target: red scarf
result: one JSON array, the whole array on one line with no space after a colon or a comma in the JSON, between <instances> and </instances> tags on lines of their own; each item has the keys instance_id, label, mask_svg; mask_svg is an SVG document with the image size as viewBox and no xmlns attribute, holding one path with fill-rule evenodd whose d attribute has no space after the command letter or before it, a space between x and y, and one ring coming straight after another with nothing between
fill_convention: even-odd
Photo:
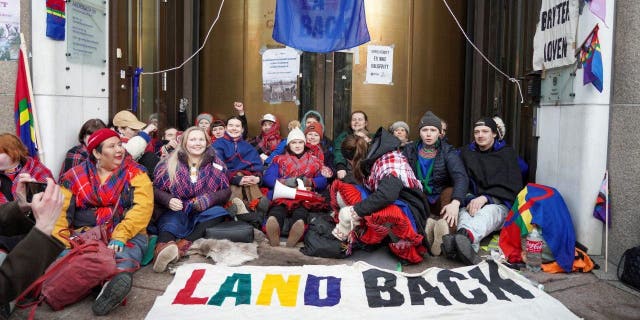
<instances>
[{"instance_id":1,"label":"red scarf","mask_svg":"<svg viewBox=\"0 0 640 320\"><path fill-rule=\"evenodd\" d=\"M60 184L71 191L75 197L75 204L77 209L83 209L96 208L96 225L106 225L109 235L110 235L114 228L124 217L124 208L122 204L125 199L121 199L121 195L126 194L130 191L130 180L139 174L144 173L144 169L129 157L125 157L123 163L111 173L104 183L101 182L95 165L92 161L88 160L66 172L61 179Z\"/></svg>"},{"instance_id":2,"label":"red scarf","mask_svg":"<svg viewBox=\"0 0 640 320\"><path fill-rule=\"evenodd\" d=\"M258 142L257 147L263 152L268 155L277 147L281 140L280 131L280 124L277 118L271 128L269 128L266 132L262 132L260 136L257 137Z\"/></svg>"},{"instance_id":3,"label":"red scarf","mask_svg":"<svg viewBox=\"0 0 640 320\"><path fill-rule=\"evenodd\" d=\"M22 161L15 169L10 172L1 172L6 176L13 182L11 188L11 192L15 200L15 193L17 185L17 181L14 179L21 173L26 173L30 174L32 178L39 182L46 182L46 178L53 178L51 171L45 166L36 158L26 157L26 161L22 165ZM8 203L9 201L4 194L0 192L0 204Z\"/></svg>"},{"instance_id":4,"label":"red scarf","mask_svg":"<svg viewBox=\"0 0 640 320\"><path fill-rule=\"evenodd\" d=\"M323 164L324 162L324 153L321 147L320 143L316 145L312 145L308 143L307 142L306 146L309 150L308 152L320 159Z\"/></svg>"},{"instance_id":5,"label":"red scarf","mask_svg":"<svg viewBox=\"0 0 640 320\"><path fill-rule=\"evenodd\" d=\"M323 165L322 161L313 155L307 149L300 158L287 151L282 155L276 156L272 162L279 167L278 178L280 179L305 177L311 179L315 178L320 172ZM272 202L272 205L285 205L288 210L292 210L302 205L309 210L313 204L311 204L306 201L291 199L277 199Z\"/></svg>"},{"instance_id":6,"label":"red scarf","mask_svg":"<svg viewBox=\"0 0 640 320\"><path fill-rule=\"evenodd\" d=\"M284 178L282 179L301 177L314 178L320 173L323 163L309 151L305 151L299 158L296 156L288 152L275 158L273 162L279 166L279 178Z\"/></svg>"}]
</instances>

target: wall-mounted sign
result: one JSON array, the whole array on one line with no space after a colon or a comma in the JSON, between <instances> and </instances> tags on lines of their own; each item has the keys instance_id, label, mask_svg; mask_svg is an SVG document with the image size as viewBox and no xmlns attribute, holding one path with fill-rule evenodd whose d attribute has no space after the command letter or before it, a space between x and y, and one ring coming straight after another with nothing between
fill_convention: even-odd
<instances>
[{"instance_id":1,"label":"wall-mounted sign","mask_svg":"<svg viewBox=\"0 0 640 320\"><path fill-rule=\"evenodd\" d=\"M569 103L575 100L574 84L575 74L575 65L570 65L570 66L552 69L546 71L545 77L541 82L541 104L550 103Z\"/></svg>"},{"instance_id":2,"label":"wall-mounted sign","mask_svg":"<svg viewBox=\"0 0 640 320\"><path fill-rule=\"evenodd\" d=\"M20 43L20 1L10 0L0 0L0 61L15 60L18 58Z\"/></svg>"},{"instance_id":3,"label":"wall-mounted sign","mask_svg":"<svg viewBox=\"0 0 640 320\"><path fill-rule=\"evenodd\" d=\"M382 84L393 85L392 75L393 77L393 54L394 46L367 45L367 63L365 83L370 84Z\"/></svg>"},{"instance_id":4,"label":"wall-mounted sign","mask_svg":"<svg viewBox=\"0 0 640 320\"><path fill-rule=\"evenodd\" d=\"M105 41L107 33L106 24L106 9L105 2L101 0L73 0L68 2L66 7L67 13L67 52L69 61L85 64L102 65L106 65L106 60Z\"/></svg>"},{"instance_id":5,"label":"wall-mounted sign","mask_svg":"<svg viewBox=\"0 0 640 320\"><path fill-rule=\"evenodd\" d=\"M578 0L542 0L539 21L534 39L533 70L549 69L572 64L576 61L575 52L576 46L576 42L575 38L578 24Z\"/></svg>"},{"instance_id":6,"label":"wall-mounted sign","mask_svg":"<svg viewBox=\"0 0 640 320\"><path fill-rule=\"evenodd\" d=\"M297 94L297 78L300 71L300 55L294 48L283 48L281 49L273 49L265 50L262 55L263 101L271 103L279 103L283 101L295 101Z\"/></svg>"}]
</instances>

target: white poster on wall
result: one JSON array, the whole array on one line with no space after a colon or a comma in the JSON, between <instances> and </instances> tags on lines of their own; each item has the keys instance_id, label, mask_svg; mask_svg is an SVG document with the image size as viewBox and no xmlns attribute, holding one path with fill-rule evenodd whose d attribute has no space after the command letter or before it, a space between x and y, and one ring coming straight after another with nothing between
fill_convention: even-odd
<instances>
[{"instance_id":1,"label":"white poster on wall","mask_svg":"<svg viewBox=\"0 0 640 320\"><path fill-rule=\"evenodd\" d=\"M380 84L393 85L392 75L393 77L393 54L394 46L369 45L367 48L367 63L365 83L370 84Z\"/></svg>"},{"instance_id":2,"label":"white poster on wall","mask_svg":"<svg viewBox=\"0 0 640 320\"><path fill-rule=\"evenodd\" d=\"M19 52L20 40L20 1L14 0L0 0L0 61L17 60Z\"/></svg>"},{"instance_id":3,"label":"white poster on wall","mask_svg":"<svg viewBox=\"0 0 640 320\"><path fill-rule=\"evenodd\" d=\"M576 46L576 34L578 23L578 0L542 0L541 10L534 40L533 70L549 69L573 64L576 60L575 54Z\"/></svg>"},{"instance_id":4,"label":"white poster on wall","mask_svg":"<svg viewBox=\"0 0 640 320\"><path fill-rule=\"evenodd\" d=\"M294 48L288 48L266 50L262 55L263 101L271 103L279 103L285 101L295 101L297 94L297 78L300 68L300 55Z\"/></svg>"}]
</instances>

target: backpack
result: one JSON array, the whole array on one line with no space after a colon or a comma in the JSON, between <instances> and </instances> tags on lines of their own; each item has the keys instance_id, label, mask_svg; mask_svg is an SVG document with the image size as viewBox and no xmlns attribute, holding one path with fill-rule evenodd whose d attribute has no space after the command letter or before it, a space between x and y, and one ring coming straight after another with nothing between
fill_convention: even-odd
<instances>
[{"instance_id":1,"label":"backpack","mask_svg":"<svg viewBox=\"0 0 640 320\"><path fill-rule=\"evenodd\" d=\"M309 225L304 237L304 247L300 248L300 251L307 256L311 256L340 259L347 256L346 251L347 247L346 244L336 238L331 234L335 226L329 215L318 215L310 219Z\"/></svg>"},{"instance_id":2,"label":"backpack","mask_svg":"<svg viewBox=\"0 0 640 320\"><path fill-rule=\"evenodd\" d=\"M617 275L620 281L633 288L640 291L640 246L637 246L626 250L621 257L618 266L617 271Z\"/></svg>"},{"instance_id":3,"label":"backpack","mask_svg":"<svg viewBox=\"0 0 640 320\"><path fill-rule=\"evenodd\" d=\"M71 248L67 254L53 263L46 272L24 291L16 300L16 306L23 308L32 307L28 318L33 319L37 305L44 301L55 311L61 310L66 306L81 300L91 293L94 287L101 285L120 272L131 272L135 270L119 270L116 266L115 252L107 247L105 226L97 226L78 236L68 237L62 233L70 231L66 229L60 231L60 236L69 241Z\"/></svg>"}]
</instances>

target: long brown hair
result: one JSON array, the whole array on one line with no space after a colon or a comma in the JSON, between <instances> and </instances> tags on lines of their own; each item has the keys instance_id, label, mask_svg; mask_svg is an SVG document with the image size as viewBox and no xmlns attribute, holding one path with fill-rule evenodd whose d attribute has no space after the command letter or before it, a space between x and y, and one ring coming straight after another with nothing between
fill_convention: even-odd
<instances>
[{"instance_id":1,"label":"long brown hair","mask_svg":"<svg viewBox=\"0 0 640 320\"><path fill-rule=\"evenodd\" d=\"M341 146L342 153L347 160L350 160L353 168L354 177L359 181L364 181L364 175L361 168L361 163L365 158L367 154L368 150L368 144L362 137L351 134L346 136Z\"/></svg>"}]
</instances>

